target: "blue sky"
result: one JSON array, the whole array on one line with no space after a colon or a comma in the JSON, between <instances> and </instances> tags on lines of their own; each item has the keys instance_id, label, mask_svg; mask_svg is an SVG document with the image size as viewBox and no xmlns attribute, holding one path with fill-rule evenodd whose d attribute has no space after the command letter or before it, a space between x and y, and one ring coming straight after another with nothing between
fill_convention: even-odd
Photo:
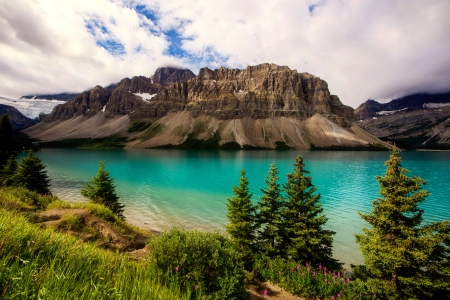
<instances>
[{"instance_id":1,"label":"blue sky","mask_svg":"<svg viewBox=\"0 0 450 300\"><path fill-rule=\"evenodd\" d=\"M137 75L151 76L157 67L169 65L189 68L196 73L202 67L217 68L221 66L239 68L266 62L285 65L300 72L307 72L322 78L328 83L331 93L338 95L343 103L355 107L370 98L382 101L417 92L441 92L450 90L450 0L393 0L389 1L369 0L365 1L355 0L328 1L324 0L267 0L263 2L255 0L175 1L151 0L87 0L69 1L47 0L17 0L0 2L0 23L2 27L0 34L0 95L15 98L24 94L68 92L80 92L98 84L104 85Z\"/></svg>"}]
</instances>

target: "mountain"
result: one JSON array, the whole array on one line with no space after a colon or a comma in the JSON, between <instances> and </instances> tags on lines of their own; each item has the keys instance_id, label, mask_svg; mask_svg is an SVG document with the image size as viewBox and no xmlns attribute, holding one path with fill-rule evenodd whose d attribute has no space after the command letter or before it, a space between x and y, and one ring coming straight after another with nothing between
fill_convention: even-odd
<instances>
[{"instance_id":1,"label":"mountain","mask_svg":"<svg viewBox=\"0 0 450 300\"><path fill-rule=\"evenodd\" d=\"M27 95L23 96L19 99L33 99L50 100L54 100L67 101L72 100L76 95L77 97L78 93L61 93L59 94L45 94Z\"/></svg>"},{"instance_id":2,"label":"mountain","mask_svg":"<svg viewBox=\"0 0 450 300\"><path fill-rule=\"evenodd\" d=\"M353 109L342 104L338 97L330 94L327 83L316 76L273 64L263 64L255 66L248 66L245 70L224 68L212 70L207 68L201 68L197 77L188 69L159 68L151 78L142 76L125 78L118 83L107 88L99 86L78 95L72 100L55 108L42 122L26 130L31 137L46 141L79 138L98 138L114 135L126 138L126 147L147 148L166 146L191 147L211 147L284 148L307 149L314 147L364 147L383 143L357 126Z\"/></svg>"},{"instance_id":3,"label":"mountain","mask_svg":"<svg viewBox=\"0 0 450 300\"><path fill-rule=\"evenodd\" d=\"M416 94L393 100L387 103L381 104L373 100L369 100L358 107L355 111L361 127L382 140L395 142L401 147L443 149L450 149L450 93L445 93L441 94Z\"/></svg>"},{"instance_id":4,"label":"mountain","mask_svg":"<svg viewBox=\"0 0 450 300\"><path fill-rule=\"evenodd\" d=\"M21 99L17 100L5 97L0 97L0 104L14 107L24 115L28 118L33 119L39 118L43 115L51 113L54 107L61 104L66 103L65 101L57 100L40 99L32 98L27 98L21 97Z\"/></svg>"},{"instance_id":5,"label":"mountain","mask_svg":"<svg viewBox=\"0 0 450 300\"><path fill-rule=\"evenodd\" d=\"M35 124L37 122L36 121L29 118L28 118L21 113L14 107L6 105L0 104L0 117L1 117L6 114L8 117L12 126L14 131L18 131L28 127Z\"/></svg>"}]
</instances>

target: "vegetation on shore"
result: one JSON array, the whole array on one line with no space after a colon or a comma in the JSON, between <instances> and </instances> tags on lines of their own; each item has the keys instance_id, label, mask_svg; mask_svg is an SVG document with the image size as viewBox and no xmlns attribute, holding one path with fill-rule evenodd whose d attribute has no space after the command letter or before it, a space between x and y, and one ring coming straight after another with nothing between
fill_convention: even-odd
<instances>
[{"instance_id":1,"label":"vegetation on shore","mask_svg":"<svg viewBox=\"0 0 450 300\"><path fill-rule=\"evenodd\" d=\"M98 173L82 192L91 202L75 204L65 203L49 193L49 181L42 163L31 151L18 164L13 154L2 167L0 187L0 299L250 299L245 285L253 280L268 281L307 299L450 299L450 221L421 225L423 210L417 206L429 195L421 186L426 182L417 177L408 177L395 148L388 159L386 175L377 177L382 197L373 201L374 209L369 213L360 216L372 226L355 237L365 258L365 265L353 266L352 278L332 256L333 232L324 228L327 221L320 203L320 195L316 191L301 156L297 157L293 171L287 175L287 183L282 186L278 184L279 174L275 163L271 164L259 203L253 205L245 170L241 169L239 184L233 188L234 196L227 201L229 223L226 228L229 235L172 229L158 237L148 234L147 253L137 261L126 252L127 247L112 248L106 247L114 235L103 232L105 228L122 235L121 239L131 242L144 233L125 222L112 179L101 161ZM57 210L62 218L56 221L53 217ZM75 209L83 214L69 214ZM100 238L84 239L88 235ZM44 214L51 216L42 221ZM96 221L88 223L86 218ZM102 238L108 239L100 244Z\"/></svg>"}]
</instances>

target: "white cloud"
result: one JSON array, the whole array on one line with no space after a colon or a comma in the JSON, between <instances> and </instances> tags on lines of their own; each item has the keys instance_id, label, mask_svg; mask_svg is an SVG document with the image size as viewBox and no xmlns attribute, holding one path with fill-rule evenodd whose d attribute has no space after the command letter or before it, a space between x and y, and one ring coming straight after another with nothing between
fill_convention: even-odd
<instances>
[{"instance_id":1,"label":"white cloud","mask_svg":"<svg viewBox=\"0 0 450 300\"><path fill-rule=\"evenodd\" d=\"M450 91L450 2L446 0L423 1L419 0L383 0L363 1L355 0L325 1L267 0L263 2L255 0L244 1L232 0L196 1L130 0L63 1L53 0L17 0L0 3L0 52L3 56L0 60L0 95L17 97L23 94L41 92L80 91L98 84L106 85L127 76L140 75L150 76L157 67L168 64L189 66L195 73L202 66L216 68L222 65L243 68L249 65L268 62L286 65L301 72L308 72L327 80L331 93L338 95L344 103L355 107L369 98L383 100L416 92ZM178 44L185 52L176 57L169 56L170 39L164 33L173 29L184 39ZM98 45L107 42L120 44L117 55L112 55ZM153 22L131 8L139 4L153 12ZM99 24L88 30L87 24ZM309 8L315 4L312 14Z\"/></svg>"}]
</instances>

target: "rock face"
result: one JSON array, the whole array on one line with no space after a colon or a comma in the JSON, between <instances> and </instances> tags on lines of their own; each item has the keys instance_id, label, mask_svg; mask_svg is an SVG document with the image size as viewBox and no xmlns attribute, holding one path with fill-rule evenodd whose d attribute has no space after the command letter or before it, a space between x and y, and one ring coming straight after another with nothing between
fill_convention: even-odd
<instances>
[{"instance_id":1,"label":"rock face","mask_svg":"<svg viewBox=\"0 0 450 300\"><path fill-rule=\"evenodd\" d=\"M73 99L79 94L77 93L61 93L59 94L47 94L27 95L23 96L19 99L40 99L55 100L68 101Z\"/></svg>"},{"instance_id":2,"label":"rock face","mask_svg":"<svg viewBox=\"0 0 450 300\"><path fill-rule=\"evenodd\" d=\"M75 99L58 107L42 122L26 131L33 137L44 140L53 140L80 137L102 137L115 133L128 138L127 147L148 148L169 145L177 145L200 141L210 141L218 145L234 145L269 148L275 148L279 145L286 145L291 148L306 149L313 147L344 146L366 146L370 144L383 144L379 140L355 126L355 116L352 108L342 104L338 97L330 94L327 83L321 79L308 73L300 73L285 66L279 66L272 64L262 64L255 66L250 66L243 70L223 68L213 70L202 67L197 77L189 70L170 68L159 68L151 78L141 76L130 79L126 78L118 83L105 88L98 86L91 90L78 95Z\"/></svg>"},{"instance_id":3,"label":"rock face","mask_svg":"<svg viewBox=\"0 0 450 300\"><path fill-rule=\"evenodd\" d=\"M358 107L355 111L355 113L357 120L365 120L382 115L393 114L397 111L408 111L421 110L430 103L450 103L450 93L445 93L441 94L417 94L411 95L396 99L394 99L389 102L382 104L374 100L369 99Z\"/></svg>"},{"instance_id":4,"label":"rock face","mask_svg":"<svg viewBox=\"0 0 450 300\"><path fill-rule=\"evenodd\" d=\"M1 117L6 114L8 117L12 126L14 131L18 131L36 124L36 121L26 117L15 108L11 106L5 105L0 104L0 117Z\"/></svg>"},{"instance_id":5,"label":"rock face","mask_svg":"<svg viewBox=\"0 0 450 300\"><path fill-rule=\"evenodd\" d=\"M186 110L191 112L194 117L201 115L209 115L222 120L250 117L257 119L272 117L287 116L303 119L309 118L317 113L328 116L334 116L337 121L354 120L353 109L342 104L337 96L330 95L327 83L319 78L307 73L300 73L285 66L278 66L271 63L248 67L244 70L222 68L214 70L206 68L201 69L197 77L187 81L173 83L159 92L156 97L135 111L131 118L161 118L171 111L179 111Z\"/></svg>"},{"instance_id":6,"label":"rock face","mask_svg":"<svg viewBox=\"0 0 450 300\"><path fill-rule=\"evenodd\" d=\"M361 127L377 137L383 140L394 142L400 147L444 149L450 149L450 93L433 95L419 94L396 99L384 104L381 104L373 100L369 100L356 109L356 113Z\"/></svg>"}]
</instances>

